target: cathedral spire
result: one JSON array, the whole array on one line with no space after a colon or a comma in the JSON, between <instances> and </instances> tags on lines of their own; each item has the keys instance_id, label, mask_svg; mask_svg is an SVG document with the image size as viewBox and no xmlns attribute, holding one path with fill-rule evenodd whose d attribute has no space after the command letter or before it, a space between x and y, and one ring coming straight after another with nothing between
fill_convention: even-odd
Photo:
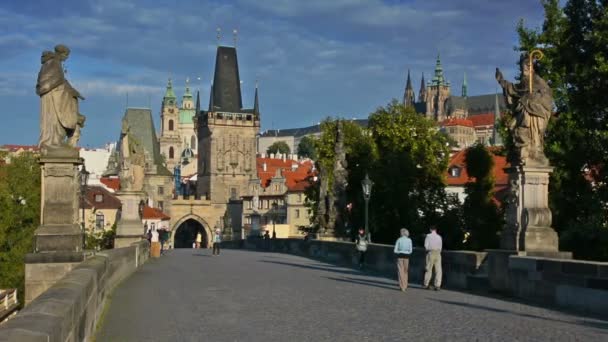
<instances>
[{"instance_id":1,"label":"cathedral spire","mask_svg":"<svg viewBox=\"0 0 608 342\"><path fill-rule=\"evenodd\" d=\"M466 98L467 96L467 86L466 71L464 74L462 88L462 97Z\"/></svg>"},{"instance_id":2,"label":"cathedral spire","mask_svg":"<svg viewBox=\"0 0 608 342\"><path fill-rule=\"evenodd\" d=\"M409 68L408 71L406 85L403 102L404 106L409 107L414 106L415 100L415 96L413 88L411 81L410 72Z\"/></svg>"},{"instance_id":3,"label":"cathedral spire","mask_svg":"<svg viewBox=\"0 0 608 342\"><path fill-rule=\"evenodd\" d=\"M435 86L441 86L445 84L445 80L444 78L442 65L441 64L440 55L438 52L436 63L435 71L434 76L432 80L432 84Z\"/></svg>"},{"instance_id":4,"label":"cathedral spire","mask_svg":"<svg viewBox=\"0 0 608 342\"><path fill-rule=\"evenodd\" d=\"M495 116L493 129L492 134L492 145L495 146L502 146L503 144L500 134L498 131L498 127L500 122L500 117L501 115L499 105L498 93L496 93L495 96L495 107L494 114Z\"/></svg>"},{"instance_id":5,"label":"cathedral spire","mask_svg":"<svg viewBox=\"0 0 608 342\"><path fill-rule=\"evenodd\" d=\"M259 106L258 89L258 83L256 79L255 91L254 102L254 106L253 111L256 116L260 115L259 114Z\"/></svg>"},{"instance_id":6,"label":"cathedral spire","mask_svg":"<svg viewBox=\"0 0 608 342\"><path fill-rule=\"evenodd\" d=\"M195 116L199 115L200 111L200 93L197 89L196 97L195 114Z\"/></svg>"},{"instance_id":7,"label":"cathedral spire","mask_svg":"<svg viewBox=\"0 0 608 342\"><path fill-rule=\"evenodd\" d=\"M420 83L419 97L418 95L419 102L424 102L426 97L426 86L424 77L424 73L422 73L421 84Z\"/></svg>"}]
</instances>

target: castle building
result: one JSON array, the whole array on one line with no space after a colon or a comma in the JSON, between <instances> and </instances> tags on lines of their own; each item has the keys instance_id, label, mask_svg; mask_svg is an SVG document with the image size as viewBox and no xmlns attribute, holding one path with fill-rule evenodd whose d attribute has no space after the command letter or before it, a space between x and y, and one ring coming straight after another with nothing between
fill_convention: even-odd
<instances>
[{"instance_id":1,"label":"castle building","mask_svg":"<svg viewBox=\"0 0 608 342\"><path fill-rule=\"evenodd\" d=\"M484 144L497 146L502 144L496 128L500 118L500 113L505 110L504 98L495 94L490 94L474 96L468 96L468 86L465 73L463 80L460 96L453 95L450 83L445 78L441 61L438 54L432 81L425 83L423 72L417 102L414 96L414 91L410 77L410 71L408 70L406 85L403 97L403 104L413 108L419 113L436 122L441 129L457 141L460 148L464 148L479 141Z\"/></svg>"}]
</instances>

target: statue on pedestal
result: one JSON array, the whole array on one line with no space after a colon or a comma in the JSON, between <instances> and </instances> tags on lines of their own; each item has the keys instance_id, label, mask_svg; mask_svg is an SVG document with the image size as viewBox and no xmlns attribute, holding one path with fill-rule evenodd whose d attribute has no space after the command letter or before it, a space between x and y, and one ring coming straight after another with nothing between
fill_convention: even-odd
<instances>
[{"instance_id":1,"label":"statue on pedestal","mask_svg":"<svg viewBox=\"0 0 608 342\"><path fill-rule=\"evenodd\" d=\"M121 189L129 191L142 191L143 187L145 172L145 159L143 146L134 138L130 132L130 128L125 119L122 123L120 147L121 161L120 175L121 181Z\"/></svg>"},{"instance_id":2,"label":"statue on pedestal","mask_svg":"<svg viewBox=\"0 0 608 342\"><path fill-rule=\"evenodd\" d=\"M79 114L78 99L85 99L76 89L75 90L65 78L64 71L62 63L68 58L70 51L66 45L57 45L54 52L48 51L43 52L41 58L42 65L37 79L36 92L41 98L40 125L41 129L39 146L43 155L47 154L49 150L76 146L80 137L80 130L84 126L85 116Z\"/></svg>"},{"instance_id":3,"label":"statue on pedestal","mask_svg":"<svg viewBox=\"0 0 608 342\"><path fill-rule=\"evenodd\" d=\"M534 73L533 62L535 55L542 58L542 53L536 50L529 54L522 54L520 61L520 83L514 84L505 80L500 70L496 68L496 79L503 89L506 104L510 107L513 117L509 125L515 149L509 159L512 165L549 166L549 162L544 153L544 135L553 110L553 98L552 91L546 81Z\"/></svg>"}]
</instances>

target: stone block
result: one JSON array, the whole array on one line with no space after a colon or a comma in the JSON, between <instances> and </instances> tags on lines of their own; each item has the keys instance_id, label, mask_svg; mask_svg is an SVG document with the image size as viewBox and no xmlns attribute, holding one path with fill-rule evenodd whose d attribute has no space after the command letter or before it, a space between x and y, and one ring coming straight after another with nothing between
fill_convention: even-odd
<instances>
[{"instance_id":1,"label":"stone block","mask_svg":"<svg viewBox=\"0 0 608 342\"><path fill-rule=\"evenodd\" d=\"M508 266L510 270L535 271L539 270L538 269L538 258L525 257L515 256L509 256L509 264Z\"/></svg>"},{"instance_id":2,"label":"stone block","mask_svg":"<svg viewBox=\"0 0 608 342\"><path fill-rule=\"evenodd\" d=\"M28 315L23 315L20 312L19 314L2 325L2 333L0 333L0 340L6 331L10 335L16 336L19 338L7 340L13 342L17 341L21 342L31 337L31 341L38 341L38 336L44 336L44 341L63 341L67 335L62 337L61 318L38 313L32 313Z\"/></svg>"},{"instance_id":3,"label":"stone block","mask_svg":"<svg viewBox=\"0 0 608 342\"><path fill-rule=\"evenodd\" d=\"M589 288L601 290L608 290L608 278L588 278L586 283L586 287Z\"/></svg>"},{"instance_id":4,"label":"stone block","mask_svg":"<svg viewBox=\"0 0 608 342\"><path fill-rule=\"evenodd\" d=\"M551 282L555 284L564 285L569 285L573 286L586 287L586 282L584 277L577 275L573 275L557 273L551 273L543 272L542 278L543 280Z\"/></svg>"},{"instance_id":5,"label":"stone block","mask_svg":"<svg viewBox=\"0 0 608 342\"><path fill-rule=\"evenodd\" d=\"M90 259L83 263L82 263L75 267L76 270L82 269L91 270L96 278L97 283L101 283L102 278L106 272L108 267L108 263L107 258L97 256Z\"/></svg>"},{"instance_id":6,"label":"stone block","mask_svg":"<svg viewBox=\"0 0 608 342\"><path fill-rule=\"evenodd\" d=\"M20 311L20 316L27 317L34 314L40 314L57 318L58 326L61 331L61 336L65 339L71 332L74 326L74 322L77 322L79 315L76 313L74 308L69 301L66 301L54 299L44 299L36 302L36 305L31 305L21 312Z\"/></svg>"},{"instance_id":7,"label":"stone block","mask_svg":"<svg viewBox=\"0 0 608 342\"><path fill-rule=\"evenodd\" d=\"M573 308L600 315L608 315L608 291L595 289L591 289L567 285L558 285L556 289L556 301L558 305L570 308Z\"/></svg>"},{"instance_id":8,"label":"stone block","mask_svg":"<svg viewBox=\"0 0 608 342\"><path fill-rule=\"evenodd\" d=\"M578 261L564 261L562 268L562 271L566 274L586 275L591 276L597 276L598 272L598 267L597 263L586 262Z\"/></svg>"},{"instance_id":9,"label":"stone block","mask_svg":"<svg viewBox=\"0 0 608 342\"><path fill-rule=\"evenodd\" d=\"M561 274L562 270L563 262L558 260L552 260L544 259L546 260L541 260L539 261L542 272L546 274Z\"/></svg>"},{"instance_id":10,"label":"stone block","mask_svg":"<svg viewBox=\"0 0 608 342\"><path fill-rule=\"evenodd\" d=\"M22 342L47 342L50 340L46 334L17 328L7 328L3 330L1 335L0 333L0 342L13 342L17 341Z\"/></svg>"},{"instance_id":11,"label":"stone block","mask_svg":"<svg viewBox=\"0 0 608 342\"><path fill-rule=\"evenodd\" d=\"M598 265L598 276L604 278L608 278L608 263L603 263L600 265Z\"/></svg>"}]
</instances>

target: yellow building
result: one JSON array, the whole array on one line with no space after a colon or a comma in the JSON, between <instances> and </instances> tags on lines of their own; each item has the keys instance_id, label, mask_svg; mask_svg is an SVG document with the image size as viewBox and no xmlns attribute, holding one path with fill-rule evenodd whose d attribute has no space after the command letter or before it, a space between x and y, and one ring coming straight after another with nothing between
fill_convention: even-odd
<instances>
[{"instance_id":1,"label":"yellow building","mask_svg":"<svg viewBox=\"0 0 608 342\"><path fill-rule=\"evenodd\" d=\"M79 222L82 226L83 218L83 208L84 210L84 214L85 230L90 233L100 233L111 229L118 217L119 212L121 208L121 202L117 197L102 186L88 186L87 189L86 194L81 202L79 217Z\"/></svg>"}]
</instances>

